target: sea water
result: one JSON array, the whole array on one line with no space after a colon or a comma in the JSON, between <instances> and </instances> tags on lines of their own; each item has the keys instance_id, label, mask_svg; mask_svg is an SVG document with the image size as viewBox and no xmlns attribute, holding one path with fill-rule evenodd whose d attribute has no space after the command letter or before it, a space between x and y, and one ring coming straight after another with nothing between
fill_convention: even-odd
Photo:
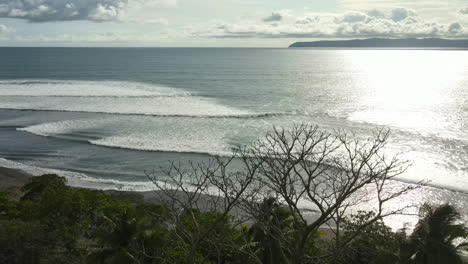
<instances>
[{"instance_id":1,"label":"sea water","mask_svg":"<svg viewBox=\"0 0 468 264\"><path fill-rule=\"evenodd\" d=\"M296 49L128 48L0 48L0 165L21 168L38 173L49 170L67 176L73 185L98 188L123 188L135 190L148 190L152 188L145 174L172 161L203 161L214 155L229 155L236 146L247 145L259 138L274 126L287 128L300 123L316 124L328 132L339 128L366 138L381 129L391 129L391 137L386 151L411 161L412 165L400 180L407 183L426 182L427 188L416 193L412 200L448 201L465 207L468 184L468 52L457 50L334 50Z\"/></svg>"}]
</instances>

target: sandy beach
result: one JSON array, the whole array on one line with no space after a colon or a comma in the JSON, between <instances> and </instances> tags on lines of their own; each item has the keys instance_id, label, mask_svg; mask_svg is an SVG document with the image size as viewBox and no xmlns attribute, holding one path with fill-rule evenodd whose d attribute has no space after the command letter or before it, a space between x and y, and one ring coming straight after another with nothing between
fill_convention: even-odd
<instances>
[{"instance_id":1,"label":"sandy beach","mask_svg":"<svg viewBox=\"0 0 468 264\"><path fill-rule=\"evenodd\" d=\"M5 167L0 167L0 191L5 191L9 193L14 199L19 199L22 195L21 187L28 182L31 177L40 175L33 175L18 169L9 168ZM136 193L142 195L144 201L150 203L155 203L159 204L163 202L160 193L156 191L143 192L117 191L110 190L105 192L114 193L118 192L123 193Z\"/></svg>"},{"instance_id":2,"label":"sandy beach","mask_svg":"<svg viewBox=\"0 0 468 264\"><path fill-rule=\"evenodd\" d=\"M6 191L10 193L14 199L19 199L22 195L21 187L28 182L29 178L35 176L40 176L38 175L32 175L21 170L3 167L0 167L0 191ZM168 204L169 202L168 197L164 195L161 191L154 190L154 191L137 192L129 191L106 190L107 193L136 194L141 195L143 201L147 203L156 204ZM204 211L208 211L212 210L211 206L212 202L212 198L206 195L201 195L198 200L197 205L198 209ZM307 212L303 215L308 221L312 221L316 219L316 215L312 212ZM245 215L240 208L234 208L231 213L237 216ZM182 200L186 199L186 196L180 192L176 195L178 200Z\"/></svg>"},{"instance_id":3,"label":"sandy beach","mask_svg":"<svg viewBox=\"0 0 468 264\"><path fill-rule=\"evenodd\" d=\"M5 167L0 167L0 191L5 191L11 194L14 199L19 199L22 195L21 187L28 182L29 179L34 176L40 176L38 175L33 175L18 169L7 168ZM160 191L148 191L142 192L126 191L110 190L106 190L107 193L136 194L141 195L143 201L147 203L158 204L167 204L168 202L167 197ZM205 195L201 195L199 199L197 206L202 210L209 210L210 199L211 198ZM183 200L185 196L181 193L177 194L177 198ZM234 210L234 214L238 214L238 210Z\"/></svg>"}]
</instances>

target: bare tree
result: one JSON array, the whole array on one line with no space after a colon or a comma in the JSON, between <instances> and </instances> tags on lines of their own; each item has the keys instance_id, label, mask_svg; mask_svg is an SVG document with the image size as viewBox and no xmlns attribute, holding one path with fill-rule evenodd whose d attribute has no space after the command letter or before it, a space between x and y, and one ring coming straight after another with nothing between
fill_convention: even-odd
<instances>
[{"instance_id":1,"label":"bare tree","mask_svg":"<svg viewBox=\"0 0 468 264\"><path fill-rule=\"evenodd\" d=\"M354 207L365 201L376 201L374 207L376 211L375 217L363 224L362 229L385 216L402 212L405 206L394 211L385 211L384 204L393 199L413 189L413 186L406 186L399 189L387 189L388 184L398 176L405 172L408 163L395 157L386 158L384 149L389 137L389 131L380 131L370 138L364 139L358 139L356 135L337 130L332 133L320 131L317 126L299 125L290 130L275 129L253 145L252 153L262 161L257 172L257 179L263 183L264 188L263 192L272 195L285 204L294 217L296 232L295 243L290 246L291 263L302 263L307 257L306 249L313 234L321 227L331 222L337 225L332 230L336 233L335 242L337 247L342 246L352 240L354 236L348 236L347 241L340 241L340 223L345 215ZM306 218L304 206L312 207L317 211L316 218L312 220Z\"/></svg>"},{"instance_id":2,"label":"bare tree","mask_svg":"<svg viewBox=\"0 0 468 264\"><path fill-rule=\"evenodd\" d=\"M229 244L219 244L223 241L208 241L209 234L214 232L227 223L234 228L245 221L240 210L240 204L246 200L252 200L248 196L259 192L251 189L254 184L254 177L259 165L241 149L228 158L216 157L206 162L195 164L190 162L186 169L180 164L172 162L168 168L161 168L163 175L162 179L155 173L147 174L148 178L153 182L157 189L156 193L162 203L171 209L173 224L173 230L178 239L190 246L179 249L186 251L186 263L193 263L196 253L203 247L202 242L209 243L211 248L218 259L218 263L222 262L220 248L231 248L231 250L240 250L236 246ZM200 218L200 212L211 215L210 221ZM190 219L190 228L184 228L183 219ZM255 259L255 255L247 249L242 249L242 254L248 254ZM237 169L233 170L227 168L237 159ZM232 214L236 214L237 218L231 218Z\"/></svg>"},{"instance_id":3,"label":"bare tree","mask_svg":"<svg viewBox=\"0 0 468 264\"><path fill-rule=\"evenodd\" d=\"M334 223L335 241L337 247L345 245L353 239L353 235L347 235L346 241L341 241L340 224L343 218L353 208L364 202L374 202L375 216L356 230L360 231L385 216L402 212L405 206L396 210L386 211L384 204L415 188L411 186L405 186L398 189L387 187L395 178L405 172L408 162L399 160L398 156L387 158L384 151L389 135L389 131L380 131L370 138L360 139L355 135L341 131L327 132L319 130L318 126L298 125L289 130L275 128L263 138L252 144L249 148L241 149L229 159L217 158L206 164L191 165L189 169L184 171L173 163L165 173L170 181L162 184L153 177L154 183L169 199L171 203L186 211L192 208L199 208L199 202L202 197L208 200L209 207L202 210L210 212L219 212L222 217L232 214L234 209L243 208L243 214L249 215L255 224L265 226L265 230L276 230L272 233L281 244L280 254L287 257L289 263L305 263L312 259L316 260L318 256L311 256L307 251L313 236L323 225ZM286 232L279 227L272 226L261 214L259 204L266 198L273 198L280 203L288 210L293 222L290 232ZM195 249L199 239L204 235L199 233L191 242ZM229 171L228 167L235 161L241 165ZM313 210L315 217L308 217Z\"/></svg>"}]
</instances>

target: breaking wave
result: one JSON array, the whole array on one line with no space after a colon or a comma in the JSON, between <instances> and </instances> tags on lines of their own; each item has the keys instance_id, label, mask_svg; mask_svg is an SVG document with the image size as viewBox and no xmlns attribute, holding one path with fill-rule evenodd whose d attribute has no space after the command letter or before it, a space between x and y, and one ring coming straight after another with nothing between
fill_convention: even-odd
<instances>
[{"instance_id":1,"label":"breaking wave","mask_svg":"<svg viewBox=\"0 0 468 264\"><path fill-rule=\"evenodd\" d=\"M136 82L116 81L89 81L45 80L6 80L0 82L0 96L32 97L108 97L112 98L125 97L164 97L191 96L190 93L173 88Z\"/></svg>"}]
</instances>

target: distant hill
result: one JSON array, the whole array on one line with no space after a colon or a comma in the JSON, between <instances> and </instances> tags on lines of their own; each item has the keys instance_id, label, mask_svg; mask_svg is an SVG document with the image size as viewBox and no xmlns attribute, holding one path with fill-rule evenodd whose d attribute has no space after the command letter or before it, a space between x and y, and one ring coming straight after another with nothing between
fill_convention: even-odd
<instances>
[{"instance_id":1,"label":"distant hill","mask_svg":"<svg viewBox=\"0 0 468 264\"><path fill-rule=\"evenodd\" d=\"M293 48L310 47L319 48L425 48L459 48L468 49L468 39L455 40L434 38L416 39L417 38L397 39L387 39L374 38L370 39L359 39L349 40L327 41L301 42L297 42L288 47Z\"/></svg>"}]
</instances>

